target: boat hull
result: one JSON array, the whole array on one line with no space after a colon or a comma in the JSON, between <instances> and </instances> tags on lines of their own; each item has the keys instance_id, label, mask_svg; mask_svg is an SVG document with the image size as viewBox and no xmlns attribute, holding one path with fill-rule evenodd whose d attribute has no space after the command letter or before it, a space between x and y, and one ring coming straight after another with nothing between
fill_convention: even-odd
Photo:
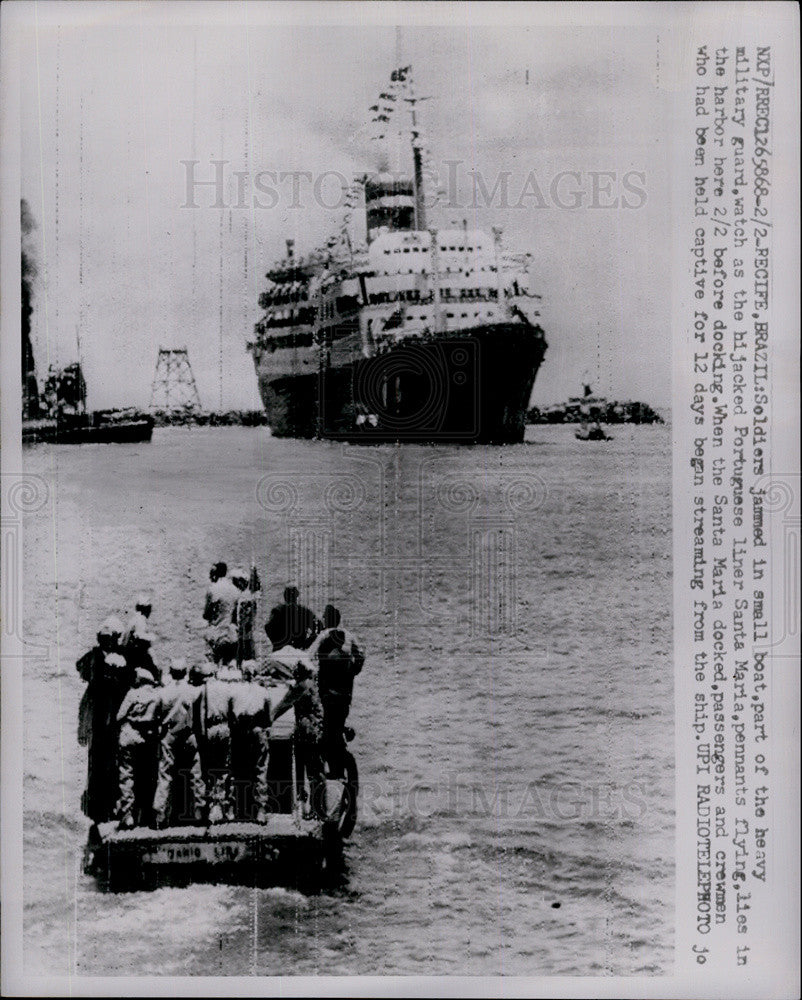
<instances>
[{"instance_id":1,"label":"boat hull","mask_svg":"<svg viewBox=\"0 0 802 1000\"><path fill-rule=\"evenodd\" d=\"M50 420L23 422L22 443L88 444L97 443L138 443L151 441L154 424L153 417L143 416L137 419L104 422L80 421L62 421Z\"/></svg>"},{"instance_id":2,"label":"boat hull","mask_svg":"<svg viewBox=\"0 0 802 1000\"><path fill-rule=\"evenodd\" d=\"M152 880L156 884L179 877L187 882L215 880L237 881L241 876L251 881L258 876L270 882L280 881L280 874L304 874L311 879L322 870L332 834L322 822L304 820L295 815L271 814L268 824L233 822L211 827L188 826L156 830L143 827L119 832L113 822L92 828L84 853L84 871L109 888L138 888Z\"/></svg>"},{"instance_id":3,"label":"boat hull","mask_svg":"<svg viewBox=\"0 0 802 1000\"><path fill-rule=\"evenodd\" d=\"M519 323L501 323L472 328L429 339L407 339L367 359L359 352L344 360L340 351L337 365L329 363L330 354L319 361L317 369L278 374L270 354L255 357L261 395L274 436L314 438L363 442L405 441L457 443L517 443L523 441L529 397L547 346L541 328Z\"/></svg>"}]
</instances>

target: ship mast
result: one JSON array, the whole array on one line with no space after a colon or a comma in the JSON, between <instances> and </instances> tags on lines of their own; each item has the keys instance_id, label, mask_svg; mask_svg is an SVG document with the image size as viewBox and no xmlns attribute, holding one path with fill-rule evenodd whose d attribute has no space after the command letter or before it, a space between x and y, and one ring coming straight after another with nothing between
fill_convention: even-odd
<instances>
[{"instance_id":1,"label":"ship mast","mask_svg":"<svg viewBox=\"0 0 802 1000\"><path fill-rule=\"evenodd\" d=\"M411 119L411 140L413 160L414 208L414 229L420 231L426 230L425 202L424 195L422 153L422 146L417 121L416 104L419 99L415 96L411 65L403 67L402 44L402 26L396 25L396 66L399 71L405 70L406 95L403 99L409 104Z\"/></svg>"},{"instance_id":2,"label":"ship mast","mask_svg":"<svg viewBox=\"0 0 802 1000\"><path fill-rule=\"evenodd\" d=\"M416 108L415 109L416 100L413 88L413 83L410 76L409 85L410 96L406 99L410 104L412 131L412 148L414 173L415 229L422 232L426 227L422 162L422 152L420 139L417 127Z\"/></svg>"}]
</instances>

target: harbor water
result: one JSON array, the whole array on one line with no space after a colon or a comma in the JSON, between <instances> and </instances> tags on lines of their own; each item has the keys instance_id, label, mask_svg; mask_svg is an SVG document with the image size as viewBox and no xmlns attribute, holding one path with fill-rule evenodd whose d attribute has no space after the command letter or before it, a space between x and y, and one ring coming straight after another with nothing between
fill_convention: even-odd
<instances>
[{"instance_id":1,"label":"harbor water","mask_svg":"<svg viewBox=\"0 0 802 1000\"><path fill-rule=\"evenodd\" d=\"M26 973L89 975L487 974L536 975L668 974L673 957L674 810L670 427L617 425L609 442L581 442L568 425L529 427L525 444L510 447L378 446L273 439L265 428L162 428L144 445L36 446L25 451L25 468L48 494L24 519L24 925ZM137 591L152 591L156 659L202 656L201 615L210 564L218 559L259 567L261 622L288 582L317 613L331 599L368 652L350 716L362 783L359 822L347 849L343 883L319 892L226 885L194 885L123 894L104 894L80 869L89 822L79 811L86 756L75 740L82 685L74 666L107 614L126 614Z\"/></svg>"}]
</instances>

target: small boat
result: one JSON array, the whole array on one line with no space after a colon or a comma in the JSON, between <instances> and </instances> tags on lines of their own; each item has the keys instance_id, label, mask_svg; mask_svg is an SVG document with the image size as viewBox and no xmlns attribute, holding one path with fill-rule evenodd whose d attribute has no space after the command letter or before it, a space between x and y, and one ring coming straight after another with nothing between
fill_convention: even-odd
<instances>
[{"instance_id":1,"label":"small boat","mask_svg":"<svg viewBox=\"0 0 802 1000\"><path fill-rule=\"evenodd\" d=\"M177 882L220 881L254 884L290 884L310 887L341 869L343 841L351 835L356 824L359 783L356 761L348 750L344 749L344 777L326 780L317 816L308 819L298 796L292 712L278 719L271 730L268 777L270 808L266 824L246 820L213 824L179 825L159 829L143 826L119 830L116 820L91 826L84 854L83 872L96 878L101 887L115 891L136 889Z\"/></svg>"},{"instance_id":2,"label":"small boat","mask_svg":"<svg viewBox=\"0 0 802 1000\"><path fill-rule=\"evenodd\" d=\"M583 397L572 398L570 402L578 405L578 410L580 417L580 427L575 432L575 436L578 440L591 441L613 440L601 426L599 416L606 411L607 401L602 397L593 396L592 388L586 377L583 377Z\"/></svg>"},{"instance_id":3,"label":"small boat","mask_svg":"<svg viewBox=\"0 0 802 1000\"><path fill-rule=\"evenodd\" d=\"M602 440L606 441L612 440L612 436L606 433L599 422L597 421L589 425L584 420L579 428L575 432L575 437L579 440L589 440L593 441Z\"/></svg>"}]
</instances>

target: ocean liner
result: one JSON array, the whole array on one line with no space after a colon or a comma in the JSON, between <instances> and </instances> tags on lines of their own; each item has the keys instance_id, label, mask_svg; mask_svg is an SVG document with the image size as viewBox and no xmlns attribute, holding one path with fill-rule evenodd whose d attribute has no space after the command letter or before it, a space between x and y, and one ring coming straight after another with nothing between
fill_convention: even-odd
<instances>
[{"instance_id":1,"label":"ocean liner","mask_svg":"<svg viewBox=\"0 0 802 1000\"><path fill-rule=\"evenodd\" d=\"M372 109L376 139L383 140L400 118L409 117L409 127L398 131L410 138L411 169L405 173L384 170L360 178L354 187L365 207L366 245L355 245L345 219L341 233L305 256L297 255L293 241L287 240L286 254L267 273L270 284L259 300L264 313L249 344L268 421L275 436L328 438L338 440L503 443L522 442L531 391L547 345L539 321L539 299L529 288L529 255L505 252L499 228L490 236L469 226L427 227L424 182L425 145L418 124L411 66L394 69L389 86Z\"/></svg>"}]
</instances>

